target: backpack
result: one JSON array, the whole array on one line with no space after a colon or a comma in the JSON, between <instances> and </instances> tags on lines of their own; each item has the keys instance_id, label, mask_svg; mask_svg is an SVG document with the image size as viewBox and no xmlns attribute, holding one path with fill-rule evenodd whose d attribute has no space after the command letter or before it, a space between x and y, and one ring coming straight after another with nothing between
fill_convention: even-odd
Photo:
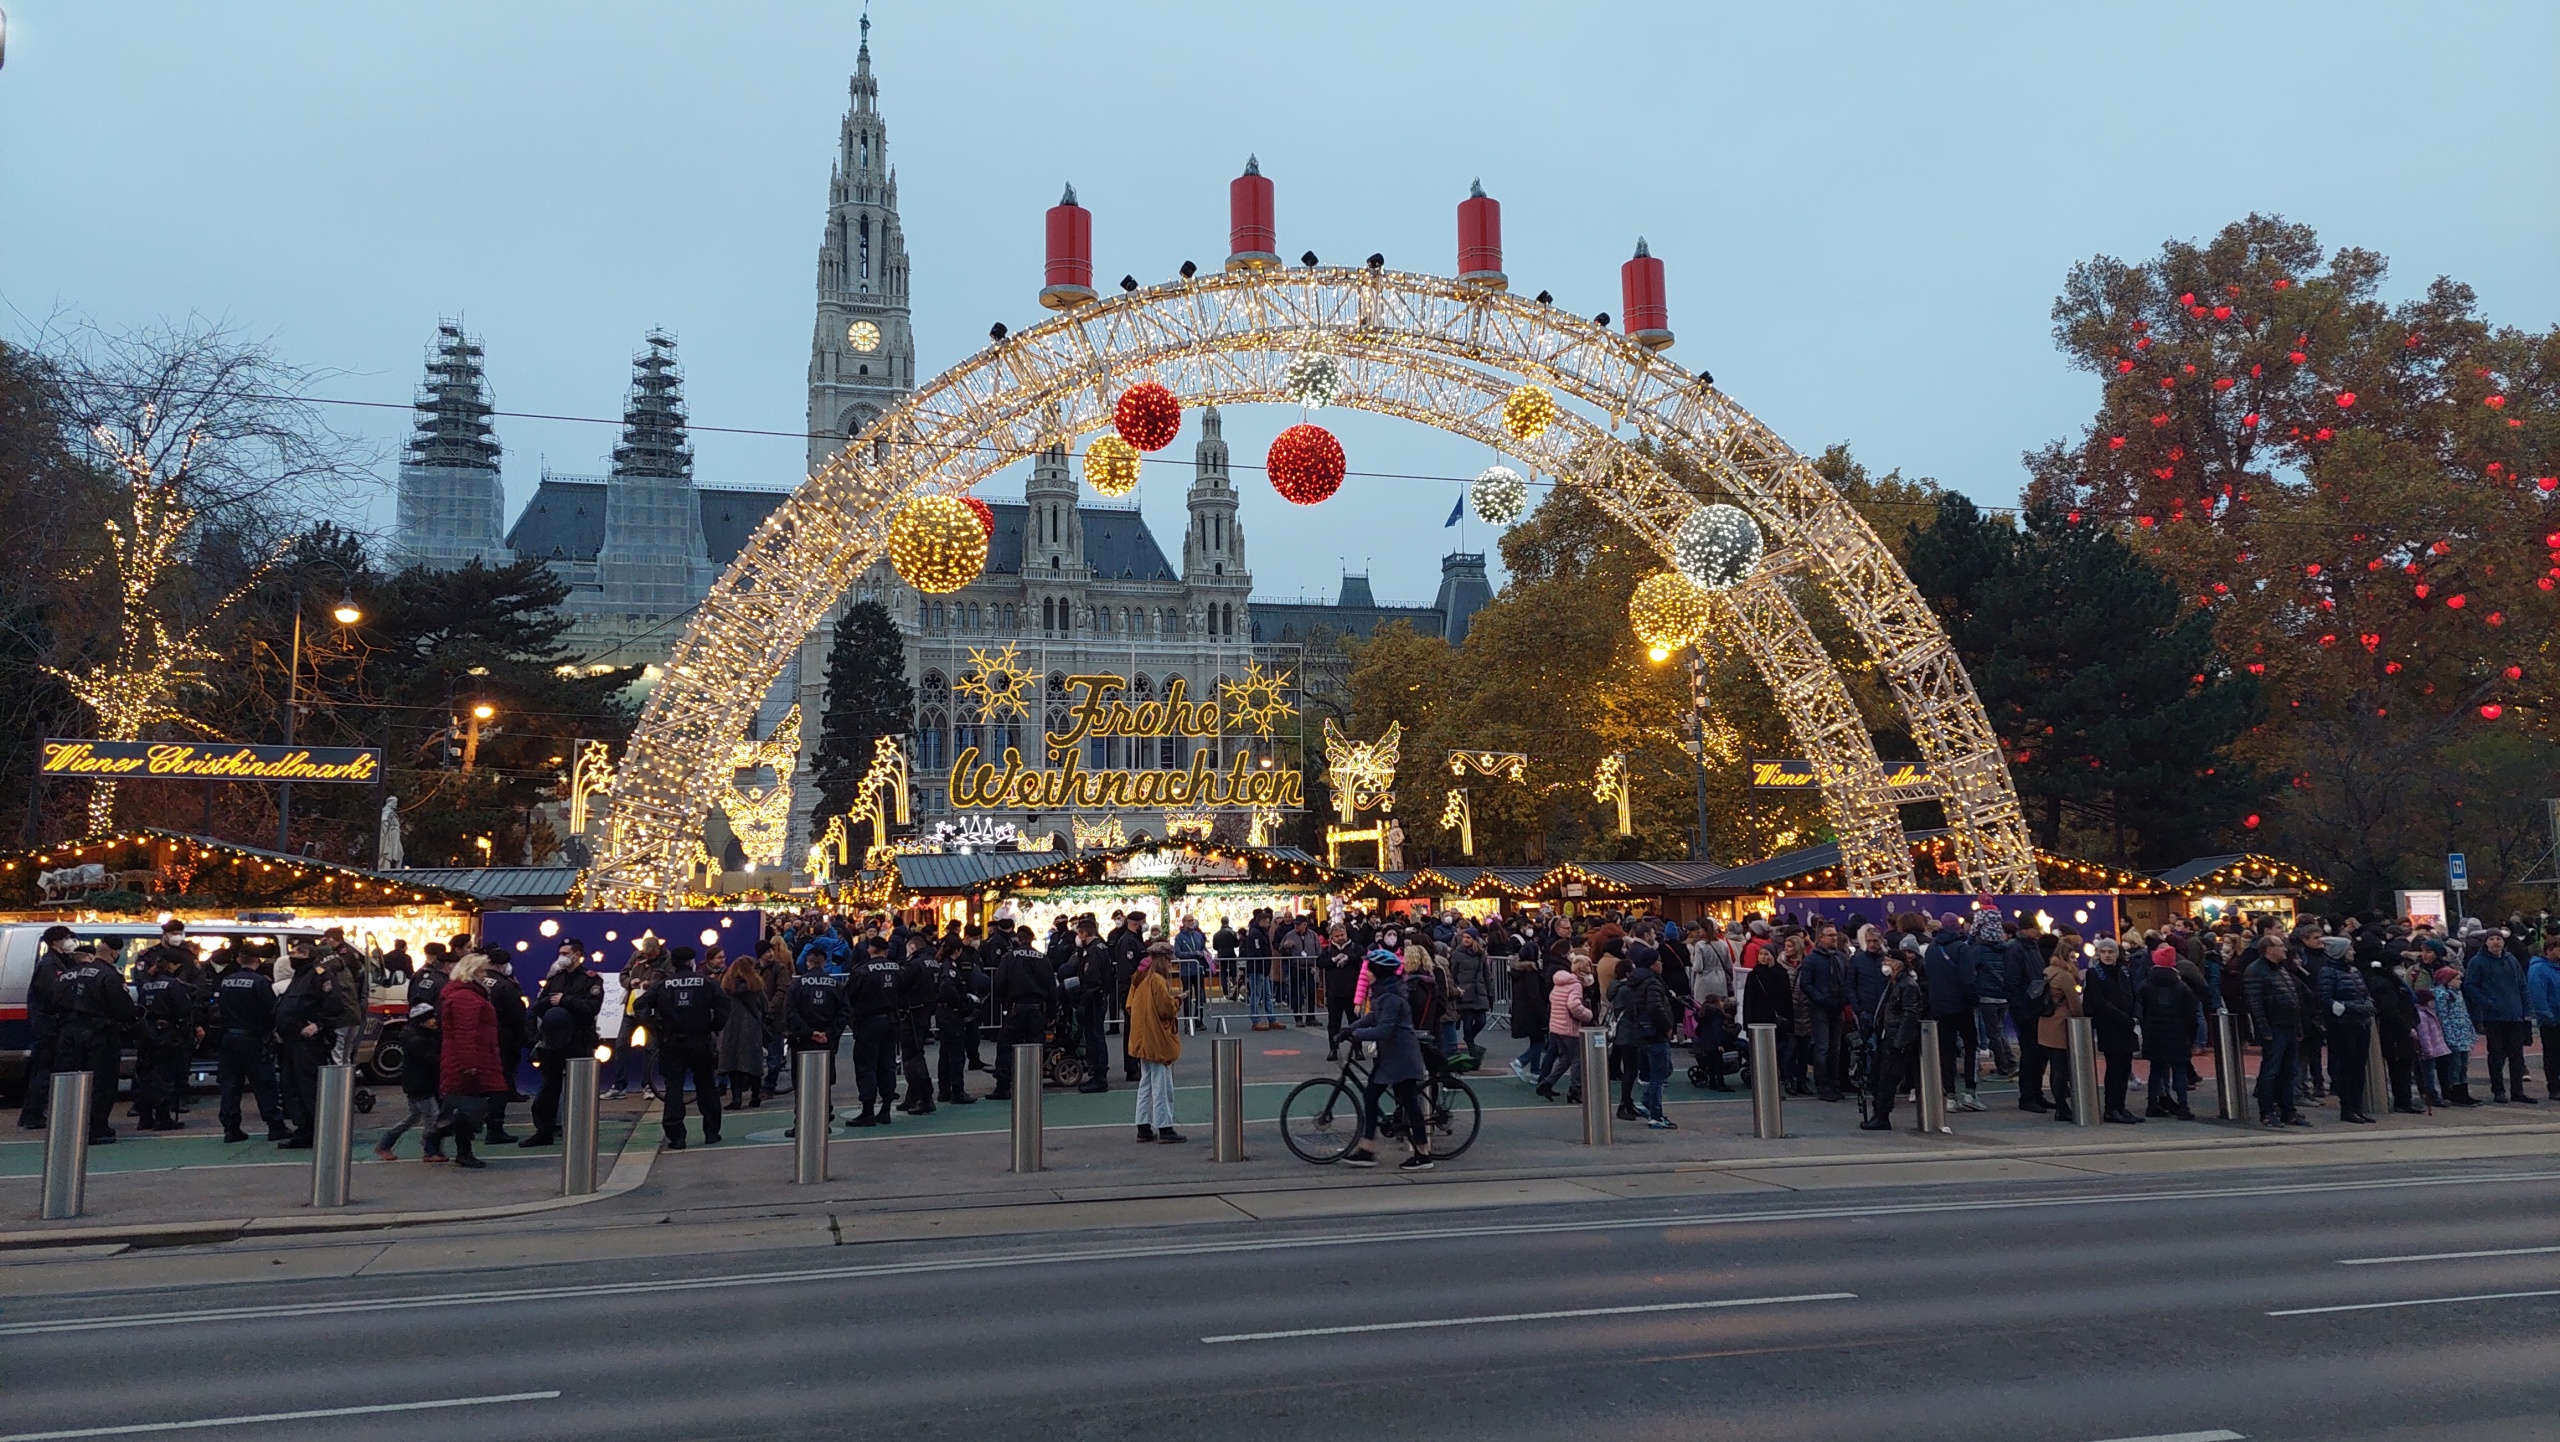
<instances>
[{"instance_id":1,"label":"backpack","mask_svg":"<svg viewBox=\"0 0 2560 1442\"><path fill-rule=\"evenodd\" d=\"M2026 997L2029 1006L2038 1017L2050 1017L2056 1013L2057 1006L2051 992L2047 973L2040 971L2029 980L2026 990Z\"/></svg>"}]
</instances>

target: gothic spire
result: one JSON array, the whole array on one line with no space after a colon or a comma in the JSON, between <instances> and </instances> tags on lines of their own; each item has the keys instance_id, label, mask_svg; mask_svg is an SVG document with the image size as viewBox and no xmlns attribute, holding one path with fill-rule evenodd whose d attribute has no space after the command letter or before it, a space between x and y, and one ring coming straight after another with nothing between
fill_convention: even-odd
<instances>
[{"instance_id":1,"label":"gothic spire","mask_svg":"<svg viewBox=\"0 0 2560 1442\"><path fill-rule=\"evenodd\" d=\"M413 408L419 413L407 449L407 464L423 468L498 471L500 450L489 419L493 409L482 368L482 346L464 334L457 322L440 323L437 338L429 353L425 376Z\"/></svg>"},{"instance_id":2,"label":"gothic spire","mask_svg":"<svg viewBox=\"0 0 2560 1442\"><path fill-rule=\"evenodd\" d=\"M682 394L682 374L675 361L675 338L654 328L645 336L645 350L635 356L633 381L626 405L621 439L612 452L612 471L619 476L691 479L693 457L688 444Z\"/></svg>"}]
</instances>

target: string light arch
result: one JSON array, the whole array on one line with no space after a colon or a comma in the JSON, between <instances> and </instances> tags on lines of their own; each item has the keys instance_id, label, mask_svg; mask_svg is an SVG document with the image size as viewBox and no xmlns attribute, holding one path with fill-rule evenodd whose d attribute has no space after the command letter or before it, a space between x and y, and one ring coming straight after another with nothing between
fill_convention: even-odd
<instances>
[{"instance_id":1,"label":"string light arch","mask_svg":"<svg viewBox=\"0 0 2560 1442\"><path fill-rule=\"evenodd\" d=\"M1586 494L1672 565L1679 527L1709 499L1739 506L1766 536L1767 552L1738 586L1715 593L1719 626L1766 677L1815 773L1852 889L1879 894L1913 889L1912 861L1895 809L1908 800L1942 801L1965 887L2013 895L2038 890L2032 847L1993 729L1934 615L1866 522L1787 444L1708 382L1607 327L1536 302L1438 277L1380 269L1324 267L1206 273L1089 304L991 345L920 388L818 469L759 528L693 616L628 746L590 892L607 904L648 904L682 893L685 866L722 779L711 765L821 616L884 549L889 520L917 495L959 495L1005 466L1113 426L1111 402L1130 376L1156 379L1186 405L1291 404L1286 371L1301 352L1321 348L1343 369L1336 405L1412 420L1482 443ZM1826 592L1866 647L1929 766L1925 782L1892 787L1838 672L1781 582L1794 575ZM1532 438L1515 438L1503 423L1503 403L1526 383L1558 397L1558 416ZM1657 464L1653 453L1679 457L1700 479L1695 492Z\"/></svg>"}]
</instances>

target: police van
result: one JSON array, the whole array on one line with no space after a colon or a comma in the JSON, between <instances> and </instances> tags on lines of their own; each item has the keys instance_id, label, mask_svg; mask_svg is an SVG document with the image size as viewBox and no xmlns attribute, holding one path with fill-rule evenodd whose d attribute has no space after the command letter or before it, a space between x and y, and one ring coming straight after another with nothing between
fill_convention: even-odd
<instances>
[{"instance_id":1,"label":"police van","mask_svg":"<svg viewBox=\"0 0 2560 1442\"><path fill-rule=\"evenodd\" d=\"M126 970L161 937L158 920L136 919L88 922L0 921L0 1095L21 1098L32 1040L28 1006L29 985L42 951L41 934L55 924L70 925L78 943L112 942L114 963ZM274 948L277 972L289 980L290 971L279 959L293 940L322 941L326 925L306 922L188 921L185 927L200 959L208 961L226 944L236 940L264 943ZM381 1035L387 1017L395 1033L406 1010L404 989L385 990L382 976L368 977L368 1007L358 1051L359 1073L377 1081L396 1080L399 1060L396 1044ZM190 1082L210 1082L215 1070L214 1038L207 1037L190 1065ZM124 1072L130 1076L132 1054L128 1050Z\"/></svg>"}]
</instances>

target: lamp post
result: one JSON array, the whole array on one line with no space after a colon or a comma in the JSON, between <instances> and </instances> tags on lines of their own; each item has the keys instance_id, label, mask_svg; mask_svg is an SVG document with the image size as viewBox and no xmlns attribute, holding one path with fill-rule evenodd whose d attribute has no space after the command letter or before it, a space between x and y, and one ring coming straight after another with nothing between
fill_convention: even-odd
<instances>
[{"instance_id":1,"label":"lamp post","mask_svg":"<svg viewBox=\"0 0 2560 1442\"><path fill-rule=\"evenodd\" d=\"M469 708L465 739L462 770L467 775L474 770L481 725L493 719L496 713L494 706L486 702L476 702Z\"/></svg>"},{"instance_id":2,"label":"lamp post","mask_svg":"<svg viewBox=\"0 0 2560 1442\"><path fill-rule=\"evenodd\" d=\"M299 664L299 654L302 642L302 589L298 580L293 591L293 627L288 670L288 692L285 704L283 735L284 744L289 747L295 743ZM292 799L292 782L286 778L279 786L279 824L277 850L284 853L291 850L289 837ZM330 614L342 629L362 622L363 613L350 596L343 595Z\"/></svg>"}]
</instances>

